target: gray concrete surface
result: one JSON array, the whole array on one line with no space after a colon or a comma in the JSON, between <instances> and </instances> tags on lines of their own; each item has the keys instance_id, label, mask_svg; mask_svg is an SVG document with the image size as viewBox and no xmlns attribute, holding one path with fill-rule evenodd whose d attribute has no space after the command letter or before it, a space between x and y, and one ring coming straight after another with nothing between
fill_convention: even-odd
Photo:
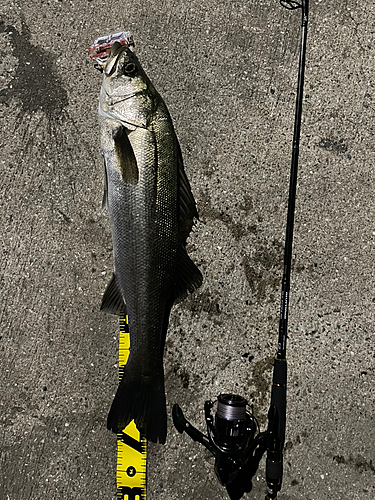
<instances>
[{"instance_id":1,"label":"gray concrete surface","mask_svg":"<svg viewBox=\"0 0 375 500\"><path fill-rule=\"evenodd\" d=\"M101 77L87 57L87 48L97 36L125 27L133 32L139 59L167 104L173 118L201 218L190 239L189 252L205 276L201 290L173 309L165 356L168 412L177 401L191 420L203 429L203 401L229 390L250 397L263 428L268 407L272 358L276 350L279 298L298 58L300 14L282 9L276 0L242 2L165 0L160 2L35 0L25 2L2 1L0 35L2 50L0 61L1 176L1 326L1 500L115 499L115 436L106 430L105 419L117 382L117 319L99 312L101 297L112 271L112 248L107 214L101 210L102 174L96 114ZM366 500L375 497L374 351L374 135L374 3L370 1L311 1L298 193L290 317L288 415L284 486L279 500ZM212 460L203 449L175 431L170 422L166 446L149 446L148 500L227 499L227 494L214 477ZM263 461L247 498L264 499L265 486Z\"/></svg>"}]
</instances>

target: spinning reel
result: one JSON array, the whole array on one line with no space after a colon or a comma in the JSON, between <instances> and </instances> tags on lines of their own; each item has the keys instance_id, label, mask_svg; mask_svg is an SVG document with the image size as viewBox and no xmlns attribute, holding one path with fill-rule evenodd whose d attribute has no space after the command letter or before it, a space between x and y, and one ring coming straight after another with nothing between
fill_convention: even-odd
<instances>
[{"instance_id":1,"label":"spinning reel","mask_svg":"<svg viewBox=\"0 0 375 500\"><path fill-rule=\"evenodd\" d=\"M277 409L272 406L269 412L269 425L267 431L259 433L259 425L246 399L238 395L228 394L222 394L218 396L215 417L210 413L216 402L206 401L204 406L207 431L207 436L194 427L185 417L179 405L175 404L172 411L173 421L175 426L179 433L186 432L193 440L203 444L208 451L215 457L215 473L220 483L227 488L230 498L235 499L241 497L243 493L251 490L251 480L257 469L260 461L268 446L272 443L279 444L278 431L277 433L279 421ZM267 478L269 489L269 499L276 498L277 492L281 486L281 476L277 478ZM272 479L274 487L270 487Z\"/></svg>"},{"instance_id":2,"label":"spinning reel","mask_svg":"<svg viewBox=\"0 0 375 500\"><path fill-rule=\"evenodd\" d=\"M177 404L173 408L173 419L176 429L181 433L185 432L194 440L204 445L215 457L215 473L221 484L225 486L233 481L239 472L247 463L254 448L254 437L259 426L254 416L246 409L247 401L240 396L229 394L218 395L216 414L212 417L211 410L216 403L209 401L205 401L205 417L207 428L207 437L190 424Z\"/></svg>"}]
</instances>

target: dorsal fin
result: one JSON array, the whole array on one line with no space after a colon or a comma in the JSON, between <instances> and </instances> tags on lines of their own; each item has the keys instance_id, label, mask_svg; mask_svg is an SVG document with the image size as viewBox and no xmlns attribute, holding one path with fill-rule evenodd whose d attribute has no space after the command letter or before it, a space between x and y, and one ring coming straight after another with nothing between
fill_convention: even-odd
<instances>
[{"instance_id":1,"label":"dorsal fin","mask_svg":"<svg viewBox=\"0 0 375 500\"><path fill-rule=\"evenodd\" d=\"M196 207L196 203L192 193L190 185L184 169L181 150L177 139L176 137L178 152L177 150L178 166L178 187L179 219L181 241L186 245L186 240L192 228L194 217L198 219L198 213Z\"/></svg>"}]
</instances>

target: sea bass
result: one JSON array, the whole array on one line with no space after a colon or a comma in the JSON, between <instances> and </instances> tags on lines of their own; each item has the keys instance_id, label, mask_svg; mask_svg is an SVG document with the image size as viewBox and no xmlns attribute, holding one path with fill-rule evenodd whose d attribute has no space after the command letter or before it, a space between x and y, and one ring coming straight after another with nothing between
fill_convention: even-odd
<instances>
[{"instance_id":1,"label":"sea bass","mask_svg":"<svg viewBox=\"0 0 375 500\"><path fill-rule=\"evenodd\" d=\"M117 42L112 47L105 67L99 102L99 115L101 150L105 166L105 189L103 202L108 208L112 232L114 259L114 275L104 294L101 309L114 314L128 313L131 344L129 359L108 416L107 427L115 432L122 429L134 419L138 428L149 441L165 443L167 430L166 405L164 383L163 354L171 307L176 299L181 299L201 285L203 275L188 256L185 247L194 219L198 217L196 206L184 169L180 149L168 110L131 50Z\"/></svg>"}]
</instances>

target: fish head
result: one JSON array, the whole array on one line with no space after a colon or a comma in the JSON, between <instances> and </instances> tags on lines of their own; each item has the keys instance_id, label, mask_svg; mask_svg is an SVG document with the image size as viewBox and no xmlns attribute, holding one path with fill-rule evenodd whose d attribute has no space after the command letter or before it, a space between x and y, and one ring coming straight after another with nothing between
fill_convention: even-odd
<instances>
[{"instance_id":1,"label":"fish head","mask_svg":"<svg viewBox=\"0 0 375 500\"><path fill-rule=\"evenodd\" d=\"M99 100L99 115L122 121L128 128L141 127L146 128L152 111L153 101L156 95L155 90L140 64L135 54L128 48L115 41L112 47L104 71L104 77Z\"/></svg>"}]
</instances>

